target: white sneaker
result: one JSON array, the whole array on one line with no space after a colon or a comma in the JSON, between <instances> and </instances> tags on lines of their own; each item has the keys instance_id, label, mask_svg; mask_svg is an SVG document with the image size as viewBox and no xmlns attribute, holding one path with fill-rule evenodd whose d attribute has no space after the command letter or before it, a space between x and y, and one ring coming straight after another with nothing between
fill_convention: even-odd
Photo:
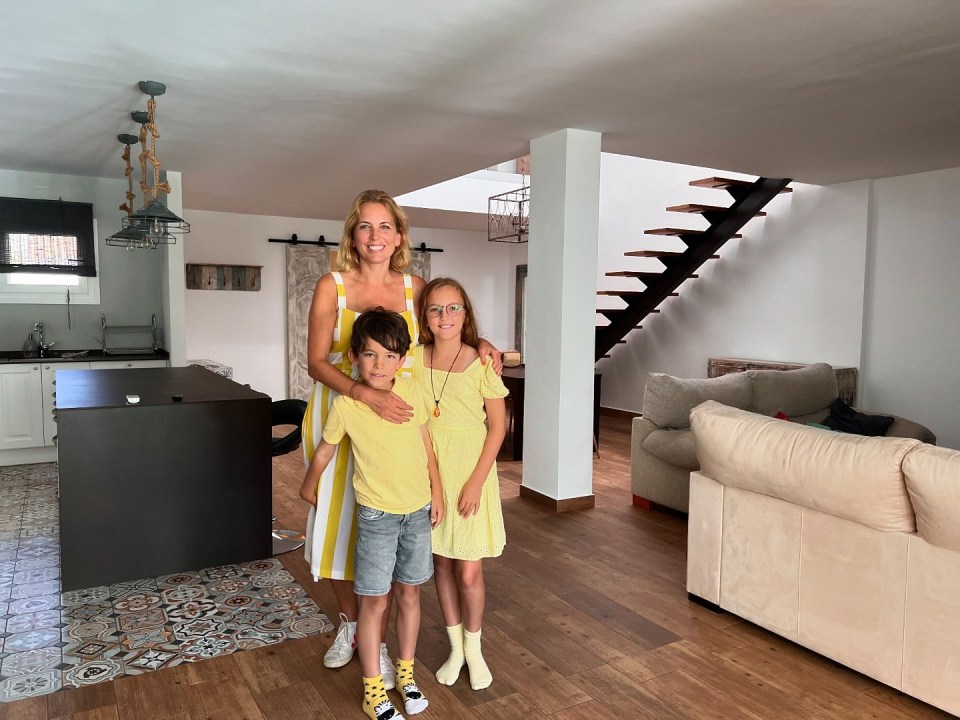
<instances>
[{"instance_id":1,"label":"white sneaker","mask_svg":"<svg viewBox=\"0 0 960 720\"><path fill-rule=\"evenodd\" d=\"M341 613L339 615L341 622L333 643L324 656L324 666L328 668L339 668L349 663L355 652L357 642L356 635L356 622L350 622L345 614Z\"/></svg>"},{"instance_id":2,"label":"white sneaker","mask_svg":"<svg viewBox=\"0 0 960 720\"><path fill-rule=\"evenodd\" d=\"M380 668L385 690L393 690L396 686L396 670L389 656L387 647L385 643L380 643Z\"/></svg>"}]
</instances>

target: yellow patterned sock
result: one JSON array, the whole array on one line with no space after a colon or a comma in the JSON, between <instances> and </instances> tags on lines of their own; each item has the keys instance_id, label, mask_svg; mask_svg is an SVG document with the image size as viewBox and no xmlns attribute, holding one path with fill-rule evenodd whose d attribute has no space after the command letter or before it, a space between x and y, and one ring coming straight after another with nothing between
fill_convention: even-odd
<instances>
[{"instance_id":1,"label":"yellow patterned sock","mask_svg":"<svg viewBox=\"0 0 960 720\"><path fill-rule=\"evenodd\" d=\"M382 675L371 678L363 677L364 689L364 696L362 706L363 712L372 720L404 720L390 701L384 687Z\"/></svg>"},{"instance_id":2,"label":"yellow patterned sock","mask_svg":"<svg viewBox=\"0 0 960 720\"><path fill-rule=\"evenodd\" d=\"M429 703L414 681L414 659L405 660L398 657L396 662L397 676L397 686L403 694L405 710L410 715L418 714L426 709Z\"/></svg>"}]
</instances>

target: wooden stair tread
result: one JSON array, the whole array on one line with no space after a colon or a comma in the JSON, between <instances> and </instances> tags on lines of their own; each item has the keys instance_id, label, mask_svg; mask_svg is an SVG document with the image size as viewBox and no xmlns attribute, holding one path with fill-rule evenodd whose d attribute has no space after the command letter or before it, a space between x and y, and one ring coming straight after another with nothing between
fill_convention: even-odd
<instances>
[{"instance_id":1,"label":"wooden stair tread","mask_svg":"<svg viewBox=\"0 0 960 720\"><path fill-rule=\"evenodd\" d=\"M658 276L662 274L660 271L614 271L605 273L605 276L614 277L633 277L638 278Z\"/></svg>"},{"instance_id":2,"label":"wooden stair tread","mask_svg":"<svg viewBox=\"0 0 960 720\"><path fill-rule=\"evenodd\" d=\"M616 271L604 273L606 276L615 277L631 277L640 279L645 278L652 278L663 275L661 272L628 271L627 271ZM688 278L698 278L699 274L690 274Z\"/></svg>"},{"instance_id":3,"label":"wooden stair tread","mask_svg":"<svg viewBox=\"0 0 960 720\"><path fill-rule=\"evenodd\" d=\"M668 236L697 235L701 235L706 232L703 230L698 230L667 227L669 228L657 228L644 231L644 234L649 235ZM741 238L743 235L738 233L731 236L731 238Z\"/></svg>"},{"instance_id":4,"label":"wooden stair tread","mask_svg":"<svg viewBox=\"0 0 960 720\"><path fill-rule=\"evenodd\" d=\"M601 330L606 328L609 326L603 325L597 325L595 330ZM638 324L632 329L642 329L643 326ZM660 312L657 310L653 310L655 311L650 311L653 312Z\"/></svg>"},{"instance_id":5,"label":"wooden stair tread","mask_svg":"<svg viewBox=\"0 0 960 720\"><path fill-rule=\"evenodd\" d=\"M669 258L680 257L684 253L676 251L652 250L639 250L637 251L633 251L625 252L624 255L629 257L662 258ZM717 259L721 256L714 254L708 259Z\"/></svg>"},{"instance_id":6,"label":"wooden stair tread","mask_svg":"<svg viewBox=\"0 0 960 720\"><path fill-rule=\"evenodd\" d=\"M729 187L747 187L752 185L753 181L715 176L706 178L690 181L689 186L717 189L725 189ZM789 186L780 191L780 194L789 193L793 191Z\"/></svg>"},{"instance_id":7,"label":"wooden stair tread","mask_svg":"<svg viewBox=\"0 0 960 720\"><path fill-rule=\"evenodd\" d=\"M686 204L668 206L666 210L672 212L695 214L702 214L711 212L716 213L720 213L729 210L729 207L708 205L696 203L688 203ZM754 217L766 217L766 212L759 210Z\"/></svg>"}]
</instances>

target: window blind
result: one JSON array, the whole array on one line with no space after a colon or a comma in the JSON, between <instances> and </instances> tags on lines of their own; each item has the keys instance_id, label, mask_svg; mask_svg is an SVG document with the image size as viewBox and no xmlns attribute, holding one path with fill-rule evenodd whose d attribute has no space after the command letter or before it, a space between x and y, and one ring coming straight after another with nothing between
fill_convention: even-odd
<instances>
[{"instance_id":1,"label":"window blind","mask_svg":"<svg viewBox=\"0 0 960 720\"><path fill-rule=\"evenodd\" d=\"M95 278L96 272L92 204L85 203L0 197L0 273L15 273L19 272L65 274Z\"/></svg>"}]
</instances>

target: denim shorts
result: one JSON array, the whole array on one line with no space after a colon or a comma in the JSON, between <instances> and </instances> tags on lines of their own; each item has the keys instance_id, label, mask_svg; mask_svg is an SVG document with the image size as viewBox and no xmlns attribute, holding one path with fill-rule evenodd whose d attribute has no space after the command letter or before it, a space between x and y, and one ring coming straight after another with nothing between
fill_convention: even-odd
<instances>
[{"instance_id":1,"label":"denim shorts","mask_svg":"<svg viewBox=\"0 0 960 720\"><path fill-rule=\"evenodd\" d=\"M433 576L433 566L430 517L431 505L405 515L393 514L358 504L357 513L357 536L355 552L355 594L366 596L379 596L389 593L393 581L411 585L420 585Z\"/></svg>"}]
</instances>

